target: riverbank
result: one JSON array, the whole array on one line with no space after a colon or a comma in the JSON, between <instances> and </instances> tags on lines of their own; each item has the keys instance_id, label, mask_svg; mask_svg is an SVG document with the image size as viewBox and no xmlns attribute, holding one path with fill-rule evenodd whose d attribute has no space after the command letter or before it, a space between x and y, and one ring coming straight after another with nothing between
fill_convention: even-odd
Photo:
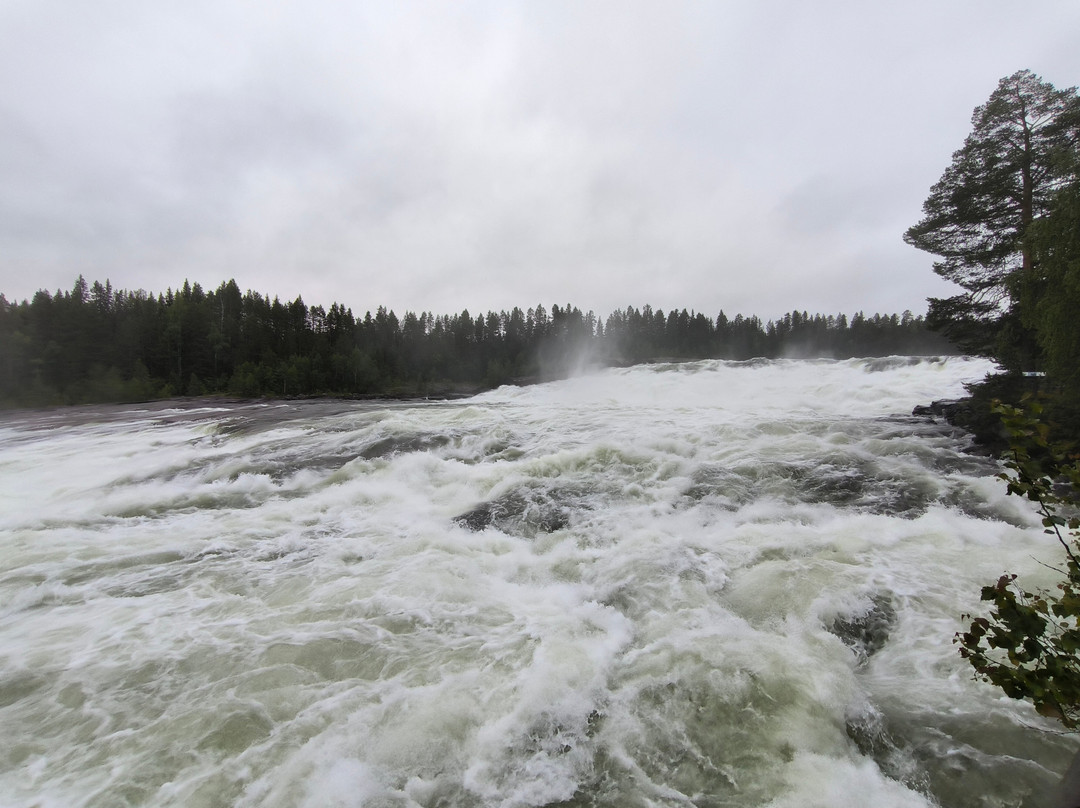
<instances>
[{"instance_id":1,"label":"riverbank","mask_svg":"<svg viewBox=\"0 0 1080 808\"><path fill-rule=\"evenodd\" d=\"M977 382L966 385L969 395L961 398L936 400L927 405L915 406L912 415L943 420L970 433L976 444L990 454L1000 456L1008 447L1007 434L998 415L991 410L995 402L1000 401L1019 406L1025 396L1040 396L1049 403L1046 422L1051 426L1051 434L1055 440L1063 442L1075 441L1078 436L1067 420L1059 420L1054 417L1062 409L1054 405L1054 400L1047 397L1043 387L1044 381L1041 377L1018 374L992 374Z\"/></svg>"}]
</instances>

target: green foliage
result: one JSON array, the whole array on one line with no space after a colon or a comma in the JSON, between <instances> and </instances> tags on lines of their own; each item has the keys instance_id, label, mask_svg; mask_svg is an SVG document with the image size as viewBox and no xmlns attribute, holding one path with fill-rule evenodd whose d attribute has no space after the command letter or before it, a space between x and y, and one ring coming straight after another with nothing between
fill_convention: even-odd
<instances>
[{"instance_id":1,"label":"green foliage","mask_svg":"<svg viewBox=\"0 0 1080 808\"><path fill-rule=\"evenodd\" d=\"M1080 462L1075 455L1050 442L1048 425L1039 420L1041 405L1029 400L1026 409L998 403L995 407L1009 436L1009 450L1005 464L1009 471L998 475L1007 482L1008 492L1036 503L1046 533L1055 537L1066 553L1065 569L1055 591L1028 592L1019 585L1015 575L1002 575L994 585L982 588L981 599L992 604L990 615L971 618L969 631L956 634L961 656L972 665L978 678L996 685L1010 698L1030 700L1040 714L1057 719L1072 730L1080 723L1080 519L1075 508L1080 501Z\"/></svg>"},{"instance_id":2,"label":"green foliage","mask_svg":"<svg viewBox=\"0 0 1080 808\"><path fill-rule=\"evenodd\" d=\"M1026 325L1034 331L1043 354L1044 364L1055 398L1051 407L1054 420L1067 425L1072 433L1080 435L1080 350L1080 279L1080 180L1057 194L1047 215L1033 224L1026 239L1033 253L1034 270L1018 287Z\"/></svg>"},{"instance_id":3,"label":"green foliage","mask_svg":"<svg viewBox=\"0 0 1080 808\"><path fill-rule=\"evenodd\" d=\"M1038 351L1017 310L1017 278L1031 273L1032 259L1024 238L1031 223L1049 211L1054 194L1078 174L1076 146L1080 131L1080 99L1075 88L1059 90L1025 69L1002 79L987 102L974 110L971 131L923 205L924 217L903 235L906 242L939 257L933 271L963 289L956 297L931 299L928 319L967 351L996 357L1005 367L1030 370Z\"/></svg>"}]
</instances>

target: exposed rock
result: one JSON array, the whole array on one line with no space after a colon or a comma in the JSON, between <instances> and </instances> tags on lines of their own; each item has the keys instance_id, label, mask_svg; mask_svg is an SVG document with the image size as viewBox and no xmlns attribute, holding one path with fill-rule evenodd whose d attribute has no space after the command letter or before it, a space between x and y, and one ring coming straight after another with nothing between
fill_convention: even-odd
<instances>
[{"instance_id":1,"label":"exposed rock","mask_svg":"<svg viewBox=\"0 0 1080 808\"><path fill-rule=\"evenodd\" d=\"M912 412L912 416L927 417L937 417L942 418L949 423L953 423L958 414L965 410L969 410L971 406L970 399L943 399L934 401L927 405L917 405Z\"/></svg>"}]
</instances>

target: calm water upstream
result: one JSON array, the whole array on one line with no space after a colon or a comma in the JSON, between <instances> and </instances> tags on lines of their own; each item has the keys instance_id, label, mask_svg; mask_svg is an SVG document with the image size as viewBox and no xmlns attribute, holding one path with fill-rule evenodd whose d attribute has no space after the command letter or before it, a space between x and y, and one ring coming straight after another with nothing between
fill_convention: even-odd
<instances>
[{"instance_id":1,"label":"calm water upstream","mask_svg":"<svg viewBox=\"0 0 1080 808\"><path fill-rule=\"evenodd\" d=\"M612 370L553 384L501 389L462 402L377 404L334 401L85 408L0 417L0 806L128 806L771 806L1042 806L1078 744L1024 706L973 680L952 642L962 613L979 609L978 590L1006 569L1049 584L1058 554L1026 503L1006 496L994 462L968 453L963 432L908 416L914 405L956 395L990 369L983 360L882 360L671 364Z\"/></svg>"}]
</instances>

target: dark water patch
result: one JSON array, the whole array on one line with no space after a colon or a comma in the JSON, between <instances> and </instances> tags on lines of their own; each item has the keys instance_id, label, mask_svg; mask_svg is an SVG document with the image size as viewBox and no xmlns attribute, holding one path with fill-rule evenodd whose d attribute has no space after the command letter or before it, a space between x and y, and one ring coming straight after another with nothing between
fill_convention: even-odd
<instances>
[{"instance_id":1,"label":"dark water patch","mask_svg":"<svg viewBox=\"0 0 1080 808\"><path fill-rule=\"evenodd\" d=\"M78 565L63 577L62 582L68 586L76 586L136 570L143 570L157 568L186 560L183 554L173 551L160 552L127 556L107 561L92 562Z\"/></svg>"},{"instance_id":2,"label":"dark water patch","mask_svg":"<svg viewBox=\"0 0 1080 808\"><path fill-rule=\"evenodd\" d=\"M192 564L207 561L213 561L229 559L233 558L239 555L239 549L231 547L221 547L215 546L200 551L184 558L185 563Z\"/></svg>"},{"instance_id":3,"label":"dark water patch","mask_svg":"<svg viewBox=\"0 0 1080 808\"><path fill-rule=\"evenodd\" d=\"M767 787L755 776L742 777L744 773L766 771L791 757L786 745L761 743L767 736L766 727L775 715L789 706L794 696L790 689L758 679L751 679L748 687L728 694L716 688L716 680L706 676L694 676L648 687L641 691L636 710L640 725L639 737L627 750L651 782L670 794L670 789L689 797L684 804L719 806L764 804Z\"/></svg>"},{"instance_id":4,"label":"dark water patch","mask_svg":"<svg viewBox=\"0 0 1080 808\"><path fill-rule=\"evenodd\" d=\"M567 799L548 799L543 805L611 805L609 801L596 799L609 790L602 787L602 771L608 768L603 761L603 744L596 742L604 724L600 710L593 709L587 712L541 710L520 726L507 739L501 758L485 767L485 780L497 787L499 793L508 794L519 790L535 779L537 772L559 773L553 780L564 780L563 790L569 785L565 780L571 780L576 786L574 795ZM582 801L587 795L591 796L593 801ZM625 770L620 777L626 779Z\"/></svg>"},{"instance_id":5,"label":"dark water patch","mask_svg":"<svg viewBox=\"0 0 1080 808\"><path fill-rule=\"evenodd\" d=\"M933 504L956 508L968 516L1024 526L1019 517L1006 507L988 500L967 481L968 474L942 475L914 460L835 454L814 462L765 462L727 467L716 464L705 464L694 470L681 496L690 503L705 503L730 511L735 511L757 500L766 498L789 504L820 504L870 514L910 519L923 516ZM997 472L997 466L986 464L981 458L954 458L956 468L980 472L977 476L989 476L983 472Z\"/></svg>"},{"instance_id":6,"label":"dark water patch","mask_svg":"<svg viewBox=\"0 0 1080 808\"><path fill-rule=\"evenodd\" d=\"M508 534L528 538L541 534L554 532L570 526L575 511L588 510L594 507L594 503L589 501L587 492L572 488L534 486L521 487L487 502L482 503L455 517L452 521L473 532L493 528Z\"/></svg>"},{"instance_id":7,"label":"dark water patch","mask_svg":"<svg viewBox=\"0 0 1080 808\"><path fill-rule=\"evenodd\" d=\"M924 364L944 364L946 358L937 356L889 356L872 358L865 361L864 367L869 372L882 372L907 367L912 367Z\"/></svg>"},{"instance_id":8,"label":"dark water patch","mask_svg":"<svg viewBox=\"0 0 1080 808\"><path fill-rule=\"evenodd\" d=\"M271 500L292 500L307 497L320 483L308 485L283 485L271 478L270 474L252 474L246 471L233 475L229 484L213 480L208 482L194 480L190 481L188 490L174 492L169 496L147 497L144 503L121 508L108 512L108 516L123 519L162 519L178 514L211 511L248 510L259 508ZM297 469L286 469L287 474L294 474ZM246 479L237 482L243 474Z\"/></svg>"},{"instance_id":9,"label":"dark water patch","mask_svg":"<svg viewBox=\"0 0 1080 808\"><path fill-rule=\"evenodd\" d=\"M981 520L1003 522L1018 528L1029 528L1029 522L1020 514L1008 508L1008 502L997 503L988 501L978 493L961 483L950 485L945 493L939 500L942 504L955 509L967 516Z\"/></svg>"},{"instance_id":10,"label":"dark water patch","mask_svg":"<svg viewBox=\"0 0 1080 808\"><path fill-rule=\"evenodd\" d=\"M727 510L735 510L763 497L794 503L825 503L840 506L851 506L863 497L865 486L865 474L860 468L793 463L763 462L727 468L716 466L703 466L692 473L690 486L684 490L683 496L695 501L709 500Z\"/></svg>"},{"instance_id":11,"label":"dark water patch","mask_svg":"<svg viewBox=\"0 0 1080 808\"><path fill-rule=\"evenodd\" d=\"M545 808L654 808L658 806L693 806L697 808L731 808L746 804L738 798L732 799L728 791L734 784L722 775L718 775L719 782L723 784L723 788L693 793L692 798L670 787L665 779L644 782L635 760L628 760L622 748L610 749L600 745L593 754L588 769L582 772L579 785L573 796L568 799L546 803Z\"/></svg>"},{"instance_id":12,"label":"dark water patch","mask_svg":"<svg viewBox=\"0 0 1080 808\"><path fill-rule=\"evenodd\" d=\"M309 563L312 558L310 550L303 547L257 546L244 550L216 547L187 556L174 553L160 554L157 559L140 566L126 565L118 568L104 563L97 565L94 574L87 574L84 570L78 577L84 582L104 580L103 593L110 597L127 598L140 598L180 590L204 573L206 564L246 558L255 563L279 565L284 564L295 567Z\"/></svg>"},{"instance_id":13,"label":"dark water patch","mask_svg":"<svg viewBox=\"0 0 1080 808\"><path fill-rule=\"evenodd\" d=\"M114 694L123 697L130 695L143 698L152 697L159 692L182 688L176 677L176 662L165 657L144 662L123 670L112 689ZM159 717L168 708L161 700L150 698L142 705L144 711L148 705L153 709L152 718Z\"/></svg>"},{"instance_id":14,"label":"dark water patch","mask_svg":"<svg viewBox=\"0 0 1080 808\"><path fill-rule=\"evenodd\" d=\"M174 422L190 420L205 420L221 416L224 409L238 406L237 400L209 398L168 399L136 404L107 404L67 406L33 410L21 410L0 412L0 422L26 430L50 430L60 428L134 421L147 422L154 419L160 422Z\"/></svg>"},{"instance_id":15,"label":"dark water patch","mask_svg":"<svg viewBox=\"0 0 1080 808\"><path fill-rule=\"evenodd\" d=\"M258 494L251 492L224 492L220 493L203 493L180 496L171 501L150 502L111 511L108 516L126 520L137 520L142 519L157 520L170 517L180 513L191 513L199 511L230 510L247 510L259 507L269 497L277 494L277 492L262 492ZM65 523L58 523L49 527L63 527Z\"/></svg>"},{"instance_id":16,"label":"dark water patch","mask_svg":"<svg viewBox=\"0 0 1080 808\"><path fill-rule=\"evenodd\" d=\"M837 506L849 506L854 505L865 499L867 485L870 481L866 475L864 469L855 466L839 467L826 465L812 468L802 467L789 467L790 476L785 475L786 479L792 483L798 492L800 500L815 503L825 503Z\"/></svg>"},{"instance_id":17,"label":"dark water patch","mask_svg":"<svg viewBox=\"0 0 1080 808\"><path fill-rule=\"evenodd\" d=\"M57 702L63 706L72 709L79 709L86 703L87 696L80 683L69 683L62 688L57 695Z\"/></svg>"},{"instance_id":18,"label":"dark water patch","mask_svg":"<svg viewBox=\"0 0 1080 808\"><path fill-rule=\"evenodd\" d=\"M309 550L305 548L290 548L274 547L263 550L257 550L252 559L256 562L267 563L276 563L284 561L290 562L291 567L308 563L313 559Z\"/></svg>"},{"instance_id":19,"label":"dark water patch","mask_svg":"<svg viewBox=\"0 0 1080 808\"><path fill-rule=\"evenodd\" d=\"M753 500L754 496L753 482L748 476L733 469L714 464L706 464L695 469L691 476L691 484L682 494L694 501L708 500L726 510L734 511Z\"/></svg>"},{"instance_id":20,"label":"dark water patch","mask_svg":"<svg viewBox=\"0 0 1080 808\"><path fill-rule=\"evenodd\" d=\"M946 451L946 447L951 445L957 449L962 449L968 445L965 432L947 424L938 423L914 416L892 415L873 419L871 434L866 434L865 422L857 419L852 424L851 434L885 442L894 445L899 452L918 452L921 457L929 457L938 452Z\"/></svg>"},{"instance_id":21,"label":"dark water patch","mask_svg":"<svg viewBox=\"0 0 1080 808\"><path fill-rule=\"evenodd\" d=\"M336 471L362 455L362 448L353 440L323 451L314 451L308 444L293 448L271 444L249 447L242 453L217 454L198 463L189 462L141 476L129 476L116 481L116 488L155 482L179 482L192 488L226 482L234 483L242 477L259 477L278 484L291 479L301 472L326 473Z\"/></svg>"},{"instance_id":22,"label":"dark water patch","mask_svg":"<svg viewBox=\"0 0 1080 808\"><path fill-rule=\"evenodd\" d=\"M10 587L14 589L35 587L49 580L49 576L44 573L36 571L24 570L6 575L0 578L0 587Z\"/></svg>"},{"instance_id":23,"label":"dark water patch","mask_svg":"<svg viewBox=\"0 0 1080 808\"><path fill-rule=\"evenodd\" d=\"M227 403L228 412L222 413L216 429L220 434L231 435L253 434L298 420L323 420L345 415L359 415L376 410L384 410L394 406L398 402L359 402L337 399L314 399L295 401L239 401Z\"/></svg>"},{"instance_id":24,"label":"dark water patch","mask_svg":"<svg viewBox=\"0 0 1080 808\"><path fill-rule=\"evenodd\" d=\"M845 615L838 615L829 627L829 631L839 637L855 654L860 665L865 664L868 659L883 648L897 622L897 612L891 596L885 593L877 593L872 596L864 608Z\"/></svg>"},{"instance_id":25,"label":"dark water patch","mask_svg":"<svg viewBox=\"0 0 1080 808\"><path fill-rule=\"evenodd\" d=\"M224 754L238 754L269 736L273 727L273 721L262 711L250 707L233 712L223 719L197 742L196 749L209 750Z\"/></svg>"},{"instance_id":26,"label":"dark water patch","mask_svg":"<svg viewBox=\"0 0 1080 808\"><path fill-rule=\"evenodd\" d=\"M611 587L598 598L597 602L604 606L615 610L627 617L633 618L652 607L653 602L649 596L641 594L640 587L628 584Z\"/></svg>"},{"instance_id":27,"label":"dark water patch","mask_svg":"<svg viewBox=\"0 0 1080 808\"><path fill-rule=\"evenodd\" d=\"M777 360L761 357L758 357L749 359L728 361L724 363L725 366L735 368L759 368L775 365Z\"/></svg>"},{"instance_id":28,"label":"dark water patch","mask_svg":"<svg viewBox=\"0 0 1080 808\"><path fill-rule=\"evenodd\" d=\"M1029 727L1019 725L989 734L979 721L971 718L934 716L923 721L914 705L899 705L895 710L871 705L845 722L847 734L861 754L873 760L885 775L924 795L940 808L983 808L988 805L1022 808L1042 808L1051 804L1059 783L1059 771L1064 771L1075 751L1074 744L1056 733L1032 734ZM1034 762L1037 753L1040 761L1056 761L1058 765L1049 768Z\"/></svg>"},{"instance_id":29,"label":"dark water patch","mask_svg":"<svg viewBox=\"0 0 1080 808\"><path fill-rule=\"evenodd\" d=\"M111 774L109 784L89 796L83 804L88 808L124 808L159 804L162 787L173 783L179 774L199 765L199 754L192 749L179 749L171 746L156 750L153 755L144 754L136 758L134 764L124 769L115 769ZM229 798L229 790L218 794L216 799L200 804L215 807L233 804ZM131 738L119 741L116 746L135 747L138 743L137 738L143 733L139 733Z\"/></svg>"},{"instance_id":30,"label":"dark water patch","mask_svg":"<svg viewBox=\"0 0 1080 808\"><path fill-rule=\"evenodd\" d=\"M876 420L882 427L880 432L872 437L883 442L875 453L889 455L905 454L910 455L928 468L945 474L957 473L975 477L992 476L1000 472L1000 466L994 456L974 442L973 436L965 430L946 423L929 420L923 417L898 415Z\"/></svg>"},{"instance_id":31,"label":"dark water patch","mask_svg":"<svg viewBox=\"0 0 1080 808\"><path fill-rule=\"evenodd\" d=\"M852 459L833 462L811 463L773 463L739 467L735 471L751 480L751 489L755 494L793 503L824 504L874 514L913 518L924 514L938 492L932 480L885 471L869 460Z\"/></svg>"},{"instance_id":32,"label":"dark water patch","mask_svg":"<svg viewBox=\"0 0 1080 808\"><path fill-rule=\"evenodd\" d=\"M453 519L456 523L474 532L492 527L515 536L532 528L534 532L547 533L566 527L569 520L567 512L552 501L538 503L534 497L527 497L519 492L512 492L495 500L483 503Z\"/></svg>"},{"instance_id":33,"label":"dark water patch","mask_svg":"<svg viewBox=\"0 0 1080 808\"><path fill-rule=\"evenodd\" d=\"M874 760L883 774L924 795L931 795L931 778L912 751L894 738L891 733L885 716L875 708L869 707L857 715L849 716L845 723L846 734L863 756Z\"/></svg>"},{"instance_id":34,"label":"dark water patch","mask_svg":"<svg viewBox=\"0 0 1080 808\"><path fill-rule=\"evenodd\" d=\"M361 452L351 449L345 449L340 451L311 455L298 452L264 459L260 462L253 462L249 465L230 472L228 479L234 481L242 474L263 475L278 483L292 478L302 472L313 472L317 473L332 472L337 470L361 456Z\"/></svg>"},{"instance_id":35,"label":"dark water patch","mask_svg":"<svg viewBox=\"0 0 1080 808\"><path fill-rule=\"evenodd\" d=\"M584 727L574 726L560 717L547 713L539 713L522 732L520 739L514 746L527 759L538 755L551 756L563 756L573 751L587 735ZM595 710L590 715L597 714Z\"/></svg>"},{"instance_id":36,"label":"dark water patch","mask_svg":"<svg viewBox=\"0 0 1080 808\"><path fill-rule=\"evenodd\" d=\"M519 460L527 454L518 444L507 438L487 440L482 447L480 459L484 461L510 461Z\"/></svg>"},{"instance_id":37,"label":"dark water patch","mask_svg":"<svg viewBox=\"0 0 1080 808\"><path fill-rule=\"evenodd\" d=\"M42 609L60 608L68 606L82 605L86 603L86 595L81 589L65 587L59 584L45 583L25 590L10 600L4 607L4 611L9 614L25 610L30 611Z\"/></svg>"},{"instance_id":38,"label":"dark water patch","mask_svg":"<svg viewBox=\"0 0 1080 808\"><path fill-rule=\"evenodd\" d=\"M169 574L156 576L143 580L106 587L104 591L107 596L121 598L136 598L150 596L178 590L190 583L190 576L179 574Z\"/></svg>"},{"instance_id":39,"label":"dark water patch","mask_svg":"<svg viewBox=\"0 0 1080 808\"><path fill-rule=\"evenodd\" d=\"M867 496L853 505L859 510L877 515L894 516L905 519L913 519L926 513L930 505L937 501L937 487L930 479L905 479L899 476L877 481Z\"/></svg>"},{"instance_id":40,"label":"dark water patch","mask_svg":"<svg viewBox=\"0 0 1080 808\"><path fill-rule=\"evenodd\" d=\"M990 477L999 473L1001 469L997 461L992 457L969 453L965 451L938 451L933 456L932 466L934 470L943 474L958 474L973 477Z\"/></svg>"},{"instance_id":41,"label":"dark water patch","mask_svg":"<svg viewBox=\"0 0 1080 808\"><path fill-rule=\"evenodd\" d=\"M387 675L393 656L384 644L343 637L321 637L304 642L294 643L276 642L267 646L259 658L260 666L273 667L281 665L297 666L311 671L325 681L342 681L350 679L375 680Z\"/></svg>"},{"instance_id":42,"label":"dark water patch","mask_svg":"<svg viewBox=\"0 0 1080 808\"><path fill-rule=\"evenodd\" d=\"M379 439L370 444L361 451L359 456L367 460L387 457L402 454L428 451L441 448L451 443L452 438L444 434L432 433L430 434L398 435L389 436Z\"/></svg>"},{"instance_id":43,"label":"dark water patch","mask_svg":"<svg viewBox=\"0 0 1080 808\"><path fill-rule=\"evenodd\" d=\"M36 693L47 684L46 678L33 673L23 672L8 677L0 681L0 708L9 706Z\"/></svg>"}]
</instances>

